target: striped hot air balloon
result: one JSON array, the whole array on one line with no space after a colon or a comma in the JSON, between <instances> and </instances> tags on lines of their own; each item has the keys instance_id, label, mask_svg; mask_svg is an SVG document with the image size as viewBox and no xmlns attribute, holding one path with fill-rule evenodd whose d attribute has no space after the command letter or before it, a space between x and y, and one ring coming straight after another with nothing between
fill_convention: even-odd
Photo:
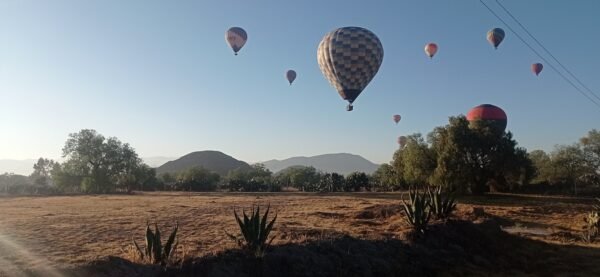
<instances>
[{"instance_id":1,"label":"striped hot air balloon","mask_svg":"<svg viewBox=\"0 0 600 277\"><path fill-rule=\"evenodd\" d=\"M535 63L531 65L531 69L533 73L537 76L540 74L543 69L543 65L540 63Z\"/></svg>"},{"instance_id":2,"label":"striped hot air balloon","mask_svg":"<svg viewBox=\"0 0 600 277\"><path fill-rule=\"evenodd\" d=\"M317 58L319 66L324 76L337 91L342 98L350 103L347 108L348 112L353 109L352 104L365 88L377 73L383 60L384 51L381 43L375 34L368 30L360 27L343 27L332 31L325 35L318 46Z\"/></svg>"},{"instance_id":3,"label":"striped hot air balloon","mask_svg":"<svg viewBox=\"0 0 600 277\"><path fill-rule=\"evenodd\" d=\"M470 127L474 128L478 128L485 125L490 125L495 126L499 130L503 132L506 128L507 124L507 116L505 112L500 108L496 106L489 104L483 104L473 108L468 112L467 117Z\"/></svg>"},{"instance_id":4,"label":"striped hot air balloon","mask_svg":"<svg viewBox=\"0 0 600 277\"><path fill-rule=\"evenodd\" d=\"M230 47L231 47L235 54L236 56L238 53L245 44L247 40L247 34L245 30L239 27L232 27L226 31L225 37L226 41Z\"/></svg>"},{"instance_id":5,"label":"striped hot air balloon","mask_svg":"<svg viewBox=\"0 0 600 277\"><path fill-rule=\"evenodd\" d=\"M427 45L426 43L424 50L428 57L432 58L436 53L438 49L438 48L437 44L433 43L428 43Z\"/></svg>"},{"instance_id":6,"label":"striped hot air balloon","mask_svg":"<svg viewBox=\"0 0 600 277\"><path fill-rule=\"evenodd\" d=\"M497 48L503 40L505 36L505 33L503 29L499 28L495 28L487 32L487 39L497 50Z\"/></svg>"}]
</instances>

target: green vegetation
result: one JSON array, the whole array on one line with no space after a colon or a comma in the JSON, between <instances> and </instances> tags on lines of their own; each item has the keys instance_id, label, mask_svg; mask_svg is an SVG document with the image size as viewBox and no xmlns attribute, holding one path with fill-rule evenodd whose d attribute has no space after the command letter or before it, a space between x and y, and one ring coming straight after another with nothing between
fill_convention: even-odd
<instances>
[{"instance_id":1,"label":"green vegetation","mask_svg":"<svg viewBox=\"0 0 600 277\"><path fill-rule=\"evenodd\" d=\"M270 244L274 237L269 240L268 238L270 233L277 218L277 213L269 223L268 218L270 210L270 205L261 218L260 211L260 206L256 206L256 210L253 206L250 216L247 215L245 211L243 211L243 218L240 217L234 208L234 215L240 229L241 234L241 238L227 233L230 238L237 242L240 247L248 251L258 258L263 257L266 249Z\"/></svg>"},{"instance_id":2,"label":"green vegetation","mask_svg":"<svg viewBox=\"0 0 600 277\"><path fill-rule=\"evenodd\" d=\"M452 213L456 208L456 204L454 195L450 192L444 193L441 186L435 188L427 187L427 193L429 200L430 209L433 215L438 219L447 219Z\"/></svg>"},{"instance_id":3,"label":"green vegetation","mask_svg":"<svg viewBox=\"0 0 600 277\"><path fill-rule=\"evenodd\" d=\"M177 224L169 236L165 244L163 246L161 239L161 233L156 223L154 232L151 230L150 225L147 225L145 238L146 244L143 252L141 248L134 239L133 242L139 256L141 260L149 262L153 264L160 264L164 266L169 264L170 260L174 251L176 250L178 242L176 239L178 228Z\"/></svg>"},{"instance_id":4,"label":"green vegetation","mask_svg":"<svg viewBox=\"0 0 600 277\"><path fill-rule=\"evenodd\" d=\"M431 216L430 201L426 194L420 192L416 189L409 189L409 203L407 204L405 200L402 200L407 222L411 225L416 232L424 234L425 232Z\"/></svg>"}]
</instances>

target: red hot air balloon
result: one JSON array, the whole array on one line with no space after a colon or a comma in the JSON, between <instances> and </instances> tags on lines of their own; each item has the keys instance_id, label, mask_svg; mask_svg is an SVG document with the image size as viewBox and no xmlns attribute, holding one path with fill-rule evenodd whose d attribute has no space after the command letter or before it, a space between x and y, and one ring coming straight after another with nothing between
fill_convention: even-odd
<instances>
[{"instance_id":1,"label":"red hot air balloon","mask_svg":"<svg viewBox=\"0 0 600 277\"><path fill-rule=\"evenodd\" d=\"M428 43L427 45L426 43L424 50L428 57L432 58L436 53L438 49L438 48L437 44L433 43Z\"/></svg>"},{"instance_id":2,"label":"red hot air balloon","mask_svg":"<svg viewBox=\"0 0 600 277\"><path fill-rule=\"evenodd\" d=\"M396 124L398 124L400 122L401 118L401 116L396 114L396 115L393 116L393 119Z\"/></svg>"},{"instance_id":3,"label":"red hot air balloon","mask_svg":"<svg viewBox=\"0 0 600 277\"><path fill-rule=\"evenodd\" d=\"M495 28L487 32L487 39L496 49L503 40L505 36L505 33L503 29L499 28Z\"/></svg>"},{"instance_id":4,"label":"red hot air balloon","mask_svg":"<svg viewBox=\"0 0 600 277\"><path fill-rule=\"evenodd\" d=\"M506 128L507 122L507 116L505 112L500 108L496 106L489 104L483 104L473 108L468 112L467 117L471 127L477 128L481 126L481 122L487 123L491 123L491 125L496 127L499 130L503 132Z\"/></svg>"},{"instance_id":5,"label":"red hot air balloon","mask_svg":"<svg viewBox=\"0 0 600 277\"><path fill-rule=\"evenodd\" d=\"M540 63L535 63L531 65L531 69L533 72L534 73L535 73L537 77L543 69L543 65Z\"/></svg>"}]
</instances>

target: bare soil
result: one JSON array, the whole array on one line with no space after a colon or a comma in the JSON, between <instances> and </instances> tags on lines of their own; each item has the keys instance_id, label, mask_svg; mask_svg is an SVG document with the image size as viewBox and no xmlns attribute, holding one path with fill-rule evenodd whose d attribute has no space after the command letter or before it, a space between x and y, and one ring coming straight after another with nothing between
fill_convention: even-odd
<instances>
[{"instance_id":1,"label":"bare soil","mask_svg":"<svg viewBox=\"0 0 600 277\"><path fill-rule=\"evenodd\" d=\"M435 221L425 236L415 236L406 222L401 207L401 194L392 193L317 194L301 193L137 193L132 195L55 196L49 197L0 197L0 276L320 276L596 276L600 276L600 243L583 243L580 237L584 224L582 218L590 208L592 200L580 198L498 194L461 198L455 217L446 222ZM256 259L240 251L224 232L238 233L232 209L248 209L254 204L269 205L279 215L273 233L274 241L263 259ZM157 223L164 235L178 222L180 227L177 255L185 260L165 270L158 267L136 262L131 252L132 238L142 243L146 222Z\"/></svg>"}]
</instances>

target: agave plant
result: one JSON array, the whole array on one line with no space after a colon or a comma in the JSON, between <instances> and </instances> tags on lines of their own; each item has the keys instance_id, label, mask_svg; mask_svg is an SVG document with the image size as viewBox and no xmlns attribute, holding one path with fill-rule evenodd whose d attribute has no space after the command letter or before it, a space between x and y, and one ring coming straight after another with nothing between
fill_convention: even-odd
<instances>
[{"instance_id":1,"label":"agave plant","mask_svg":"<svg viewBox=\"0 0 600 277\"><path fill-rule=\"evenodd\" d=\"M414 189L409 189L409 202L408 205L403 198L403 204L405 215L406 213L407 222L412 225L414 230L424 234L431 216L431 211L429 203L429 199L425 193L421 193Z\"/></svg>"},{"instance_id":2,"label":"agave plant","mask_svg":"<svg viewBox=\"0 0 600 277\"><path fill-rule=\"evenodd\" d=\"M250 215L248 216L244 210L242 219L234 208L234 215L239 226L241 234L241 237L236 236L226 233L230 238L237 242L240 247L254 254L254 256L259 258L264 256L265 251L272 241L274 237L268 240L269 235L277 218L277 213L269 223L268 218L270 210L270 204L261 218L259 206L253 207Z\"/></svg>"},{"instance_id":3,"label":"agave plant","mask_svg":"<svg viewBox=\"0 0 600 277\"><path fill-rule=\"evenodd\" d=\"M455 196L451 193L443 193L441 188L443 187L439 186L433 189L428 186L427 192L429 199L429 204L432 214L438 219L445 219L449 217L456 208Z\"/></svg>"},{"instance_id":4,"label":"agave plant","mask_svg":"<svg viewBox=\"0 0 600 277\"><path fill-rule=\"evenodd\" d=\"M168 264L170 258L177 246L178 242L176 239L176 235L178 230L178 225L177 223L174 229L163 246L161 239L161 233L156 223L154 232L151 230L150 225L147 225L145 238L146 242L144 252L134 239L133 242L138 253L142 260L148 261L153 264L159 264L164 265Z\"/></svg>"}]
</instances>

